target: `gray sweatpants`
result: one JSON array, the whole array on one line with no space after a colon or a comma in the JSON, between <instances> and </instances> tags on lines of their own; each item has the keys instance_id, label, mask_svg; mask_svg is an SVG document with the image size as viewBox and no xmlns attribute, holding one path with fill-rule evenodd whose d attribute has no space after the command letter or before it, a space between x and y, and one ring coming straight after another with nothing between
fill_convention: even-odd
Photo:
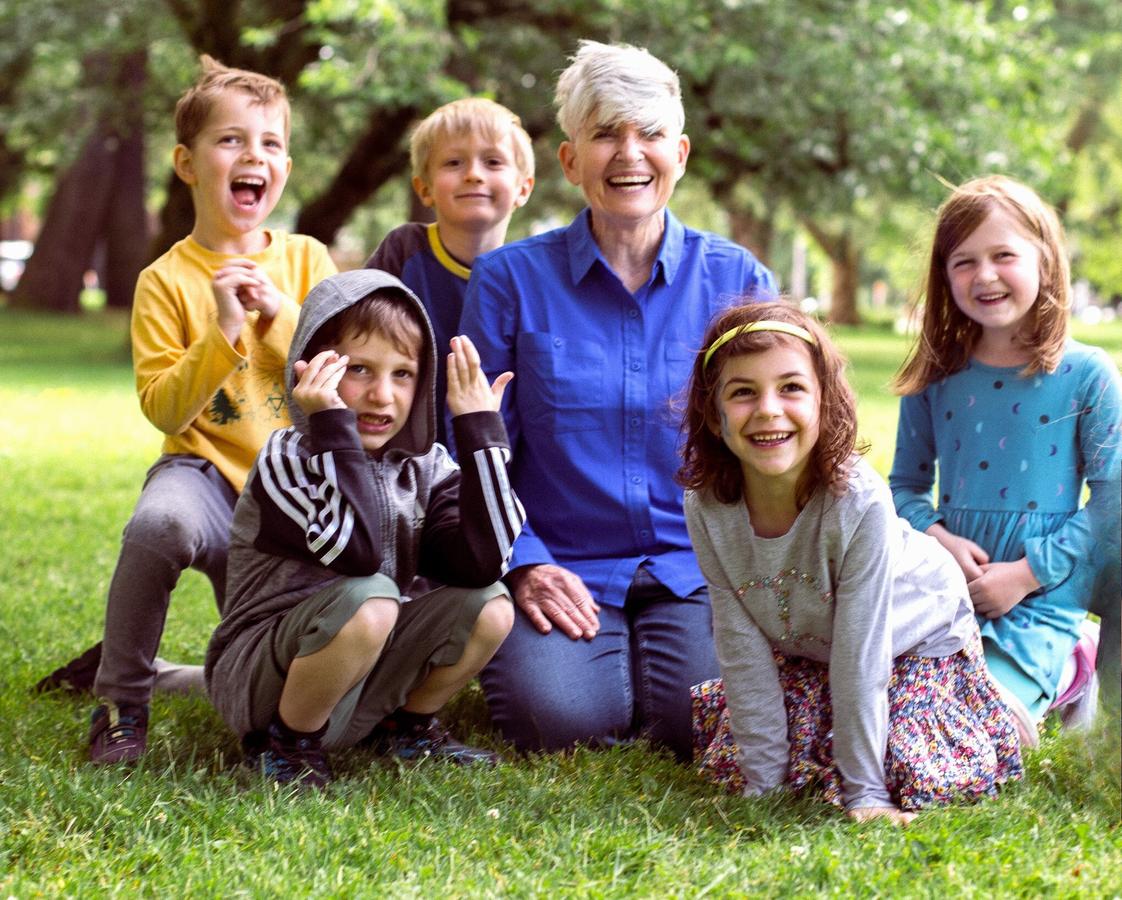
<instances>
[{"instance_id":1,"label":"gray sweatpants","mask_svg":"<svg viewBox=\"0 0 1122 900\"><path fill-rule=\"evenodd\" d=\"M95 695L120 704L148 704L156 676L155 659L165 624L171 593L185 568L194 568L209 577L220 609L225 597L227 551L236 492L209 460L189 455L164 455L150 469L134 512L125 528L117 566L109 586L102 657L94 685Z\"/></svg>"}]
</instances>

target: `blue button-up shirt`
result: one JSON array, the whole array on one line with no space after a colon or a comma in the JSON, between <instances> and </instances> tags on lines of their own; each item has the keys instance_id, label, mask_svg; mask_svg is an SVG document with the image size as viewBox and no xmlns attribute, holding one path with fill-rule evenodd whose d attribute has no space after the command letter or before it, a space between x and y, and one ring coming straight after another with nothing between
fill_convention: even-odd
<instances>
[{"instance_id":1,"label":"blue button-up shirt","mask_svg":"<svg viewBox=\"0 0 1122 900\"><path fill-rule=\"evenodd\" d=\"M587 208L567 227L510 244L477 258L473 266L460 329L476 343L489 378L508 370L516 374L504 397L504 413L513 450L511 477L529 518L515 546L511 567L552 562L576 573L600 603L622 607L635 570L645 562L654 576L679 596L686 596L704 585L686 531L681 489L675 484L681 420L670 400L683 391L711 316L741 298L772 299L777 291L773 275L745 249L716 235L687 229L668 211L662 244L648 281L632 295L609 267L592 236Z\"/></svg>"}]
</instances>

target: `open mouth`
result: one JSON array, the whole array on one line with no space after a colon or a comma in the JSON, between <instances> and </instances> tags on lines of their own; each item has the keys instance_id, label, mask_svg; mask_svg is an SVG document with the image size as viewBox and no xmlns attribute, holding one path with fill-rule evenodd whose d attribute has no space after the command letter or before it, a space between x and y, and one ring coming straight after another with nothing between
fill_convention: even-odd
<instances>
[{"instance_id":1,"label":"open mouth","mask_svg":"<svg viewBox=\"0 0 1122 900\"><path fill-rule=\"evenodd\" d=\"M1004 292L993 292L976 296L975 299L978 303L985 305L994 304L998 303L1004 300L1008 297L1008 293Z\"/></svg>"},{"instance_id":2,"label":"open mouth","mask_svg":"<svg viewBox=\"0 0 1122 900\"><path fill-rule=\"evenodd\" d=\"M620 175L607 178L607 182L612 188L631 189L638 189L649 185L653 180L653 176L649 175Z\"/></svg>"},{"instance_id":3,"label":"open mouth","mask_svg":"<svg viewBox=\"0 0 1122 900\"><path fill-rule=\"evenodd\" d=\"M794 434L788 431L786 432L773 432L759 433L751 435L749 439L753 445L763 447L770 447L780 445L789 439Z\"/></svg>"},{"instance_id":4,"label":"open mouth","mask_svg":"<svg viewBox=\"0 0 1122 900\"><path fill-rule=\"evenodd\" d=\"M258 204L265 191L266 185L263 178L248 176L233 179L231 190L238 206L250 208Z\"/></svg>"},{"instance_id":5,"label":"open mouth","mask_svg":"<svg viewBox=\"0 0 1122 900\"><path fill-rule=\"evenodd\" d=\"M393 422L393 417L388 415L363 414L358 417L358 423L360 430L370 433L376 433L381 432L389 428Z\"/></svg>"}]
</instances>

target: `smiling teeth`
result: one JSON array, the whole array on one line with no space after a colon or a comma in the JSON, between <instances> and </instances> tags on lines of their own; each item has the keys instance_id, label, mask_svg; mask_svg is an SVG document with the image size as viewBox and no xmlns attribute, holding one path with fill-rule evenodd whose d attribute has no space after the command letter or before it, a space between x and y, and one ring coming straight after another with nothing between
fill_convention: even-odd
<instances>
[{"instance_id":1,"label":"smiling teeth","mask_svg":"<svg viewBox=\"0 0 1122 900\"><path fill-rule=\"evenodd\" d=\"M609 183L616 186L641 185L647 184L652 180L651 176L636 175L634 176L616 176L609 179Z\"/></svg>"},{"instance_id":2,"label":"smiling teeth","mask_svg":"<svg viewBox=\"0 0 1122 900\"><path fill-rule=\"evenodd\" d=\"M261 177L249 176L242 176L234 179L233 184L244 184L256 187L263 187L266 181Z\"/></svg>"},{"instance_id":3,"label":"smiling teeth","mask_svg":"<svg viewBox=\"0 0 1122 900\"><path fill-rule=\"evenodd\" d=\"M777 432L773 433L761 433L752 435L751 440L755 442L766 443L778 442L786 439L791 436L792 432Z\"/></svg>"}]
</instances>

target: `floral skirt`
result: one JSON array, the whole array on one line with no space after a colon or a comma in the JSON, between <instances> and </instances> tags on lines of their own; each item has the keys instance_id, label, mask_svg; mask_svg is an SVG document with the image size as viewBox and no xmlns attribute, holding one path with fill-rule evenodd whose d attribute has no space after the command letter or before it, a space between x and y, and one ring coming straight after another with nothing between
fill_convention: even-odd
<instances>
[{"instance_id":1,"label":"floral skirt","mask_svg":"<svg viewBox=\"0 0 1122 900\"><path fill-rule=\"evenodd\" d=\"M886 785L894 802L904 811L994 795L1002 783L1020 778L1023 772L1015 723L989 678L976 632L967 647L952 656L933 658L906 656L896 659L888 686L889 717L886 754L884 762ZM796 791L819 788L827 802L843 806L842 784L832 751L832 712L826 663L775 653L787 711L790 750L787 786ZM718 678L692 687L694 758L702 777L736 794L745 786L736 760L737 748L730 729L722 681Z\"/></svg>"}]
</instances>

